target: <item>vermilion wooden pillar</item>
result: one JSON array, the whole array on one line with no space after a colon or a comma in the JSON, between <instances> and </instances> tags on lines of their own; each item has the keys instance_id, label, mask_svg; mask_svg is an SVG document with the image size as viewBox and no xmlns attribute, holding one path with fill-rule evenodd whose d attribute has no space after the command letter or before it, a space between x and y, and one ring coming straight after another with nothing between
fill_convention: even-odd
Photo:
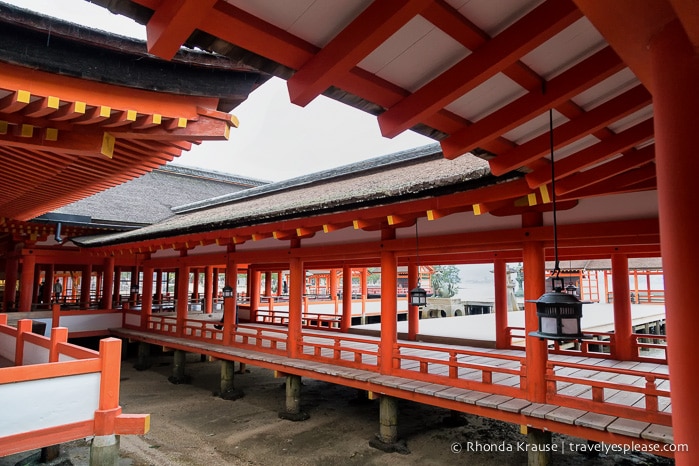
<instances>
[{"instance_id":1,"label":"vermilion wooden pillar","mask_svg":"<svg viewBox=\"0 0 699 466\"><path fill-rule=\"evenodd\" d=\"M189 305L189 295L190 267L181 264L177 271L177 292L176 297L177 301L176 308L177 332L177 336L182 336L184 333L184 329L188 315Z\"/></svg>"},{"instance_id":2,"label":"vermilion wooden pillar","mask_svg":"<svg viewBox=\"0 0 699 466\"><path fill-rule=\"evenodd\" d=\"M114 266L113 271L114 269L113 290L112 301L120 301L121 281L121 267ZM111 304L110 306L109 308L111 308Z\"/></svg>"},{"instance_id":3,"label":"vermilion wooden pillar","mask_svg":"<svg viewBox=\"0 0 699 466\"><path fill-rule=\"evenodd\" d=\"M198 300L199 296L199 290L200 270L197 268L193 268L192 270L191 268L192 280L192 294L191 298L194 300Z\"/></svg>"},{"instance_id":4,"label":"vermilion wooden pillar","mask_svg":"<svg viewBox=\"0 0 699 466\"><path fill-rule=\"evenodd\" d=\"M102 308L107 309L112 309L114 284L115 266L115 260L113 256L107 257L104 262L104 267L103 278L104 282L103 287ZM53 274L51 274L51 279L53 279ZM53 283L47 281L47 284Z\"/></svg>"},{"instance_id":5,"label":"vermilion wooden pillar","mask_svg":"<svg viewBox=\"0 0 699 466\"><path fill-rule=\"evenodd\" d=\"M36 257L31 251L23 253L20 283L20 296L18 306L18 311L23 312L31 311L32 300L34 293L34 280L36 261Z\"/></svg>"},{"instance_id":6,"label":"vermilion wooden pillar","mask_svg":"<svg viewBox=\"0 0 699 466\"><path fill-rule=\"evenodd\" d=\"M3 312L6 312L16 307L17 303L15 303L15 292L17 285L17 279L19 271L19 260L15 257L8 257L6 261L5 274L5 288L4 295ZM52 282L51 284L48 286L52 286Z\"/></svg>"},{"instance_id":7,"label":"vermilion wooden pillar","mask_svg":"<svg viewBox=\"0 0 699 466\"><path fill-rule=\"evenodd\" d=\"M341 330L343 332L347 332L351 326L352 312L352 267L344 266L342 272L343 279L342 284L342 307Z\"/></svg>"},{"instance_id":8,"label":"vermilion wooden pillar","mask_svg":"<svg viewBox=\"0 0 699 466\"><path fill-rule=\"evenodd\" d=\"M496 340L495 342L496 348L506 348L510 345L508 331L508 314L509 310L508 303L507 272L507 264L505 260L495 260L494 265L495 317L495 332Z\"/></svg>"},{"instance_id":9,"label":"vermilion wooden pillar","mask_svg":"<svg viewBox=\"0 0 699 466\"><path fill-rule=\"evenodd\" d=\"M205 266L204 295L204 307L203 312L210 315L213 311L213 300L214 292L213 287L214 281L214 270L213 266Z\"/></svg>"},{"instance_id":10,"label":"vermilion wooden pillar","mask_svg":"<svg viewBox=\"0 0 699 466\"><path fill-rule=\"evenodd\" d=\"M224 307L223 312L224 334L223 341L224 345L228 345L232 342L231 331L237 323L237 276L238 266L235 255L235 245L228 246L228 253L226 267L226 271L225 286L231 287L233 291L231 298L225 298L223 303Z\"/></svg>"},{"instance_id":11,"label":"vermilion wooden pillar","mask_svg":"<svg viewBox=\"0 0 699 466\"><path fill-rule=\"evenodd\" d=\"M250 286L250 322L257 322L257 315L259 307L260 299L261 273L258 269L248 269Z\"/></svg>"},{"instance_id":12,"label":"vermilion wooden pillar","mask_svg":"<svg viewBox=\"0 0 699 466\"><path fill-rule=\"evenodd\" d=\"M529 332L538 331L538 321L535 303L525 301L536 300L545 292L545 260L543 243L534 241L528 241L524 243L523 254L524 282L525 314L526 352L527 376L527 399L532 402L543 403L546 399L546 390L545 375L547 359L547 342L537 337L529 336ZM523 227L527 228L541 225L543 221L541 214L525 214L523 218Z\"/></svg>"},{"instance_id":13,"label":"vermilion wooden pillar","mask_svg":"<svg viewBox=\"0 0 699 466\"><path fill-rule=\"evenodd\" d=\"M265 285L264 287L265 291L264 293L265 297L271 298L272 294L272 272L270 271L266 271L265 274Z\"/></svg>"},{"instance_id":14,"label":"vermilion wooden pillar","mask_svg":"<svg viewBox=\"0 0 699 466\"><path fill-rule=\"evenodd\" d=\"M82 266L81 275L80 301L83 308L90 308L90 298L92 270L92 264L86 264Z\"/></svg>"},{"instance_id":15,"label":"vermilion wooden pillar","mask_svg":"<svg viewBox=\"0 0 699 466\"><path fill-rule=\"evenodd\" d=\"M391 251L382 251L381 256L381 320L380 365L379 369L381 374L389 374L392 372L394 348L397 343L397 265L395 253Z\"/></svg>"},{"instance_id":16,"label":"vermilion wooden pillar","mask_svg":"<svg viewBox=\"0 0 699 466\"><path fill-rule=\"evenodd\" d=\"M155 296L155 300L157 304L161 304L162 302L162 277L163 273L161 268L156 271L156 277Z\"/></svg>"},{"instance_id":17,"label":"vermilion wooden pillar","mask_svg":"<svg viewBox=\"0 0 699 466\"><path fill-rule=\"evenodd\" d=\"M652 59L653 94L657 179L661 244L665 282L667 338L673 420L674 444L687 444L688 449L675 454L676 465L694 465L699 463L699 438L696 434L699 415L699 399L695 390L699 383L699 372L696 367L696 331L697 299L696 280L692 273L699 261L699 217L696 210L697 174L699 170L699 157L697 153L697 123L699 116L699 55L687 38L681 25L676 20L655 35L649 46Z\"/></svg>"},{"instance_id":18,"label":"vermilion wooden pillar","mask_svg":"<svg viewBox=\"0 0 699 466\"><path fill-rule=\"evenodd\" d=\"M412 341L417 340L417 336L419 332L419 323L420 311L419 307L408 304L408 339ZM418 265L411 263L408 266L408 303L410 303L410 291L417 286L419 280L418 276L419 274Z\"/></svg>"},{"instance_id":19,"label":"vermilion wooden pillar","mask_svg":"<svg viewBox=\"0 0 699 466\"><path fill-rule=\"evenodd\" d=\"M289 298L289 315L287 341L287 353L289 357L294 358L298 356L301 341L303 298L305 283L304 269L302 260L297 257L292 257L290 261Z\"/></svg>"},{"instance_id":20,"label":"vermilion wooden pillar","mask_svg":"<svg viewBox=\"0 0 699 466\"><path fill-rule=\"evenodd\" d=\"M153 296L153 282L154 268L150 265L143 265L142 303L141 314L141 328L145 330L147 327L147 322L152 314Z\"/></svg>"},{"instance_id":21,"label":"vermilion wooden pillar","mask_svg":"<svg viewBox=\"0 0 699 466\"><path fill-rule=\"evenodd\" d=\"M366 311L366 302L368 294L368 281L367 283L368 276L368 272L367 268L362 268L360 272L360 278L361 300L361 314L364 318ZM366 322L364 322L362 318L362 325Z\"/></svg>"},{"instance_id":22,"label":"vermilion wooden pillar","mask_svg":"<svg viewBox=\"0 0 699 466\"><path fill-rule=\"evenodd\" d=\"M612 272L613 305L614 311L614 345L613 354L615 359L626 360L631 360L634 356L634 347L632 339L632 325L628 262L627 256L622 254L613 254L611 262Z\"/></svg>"}]
</instances>

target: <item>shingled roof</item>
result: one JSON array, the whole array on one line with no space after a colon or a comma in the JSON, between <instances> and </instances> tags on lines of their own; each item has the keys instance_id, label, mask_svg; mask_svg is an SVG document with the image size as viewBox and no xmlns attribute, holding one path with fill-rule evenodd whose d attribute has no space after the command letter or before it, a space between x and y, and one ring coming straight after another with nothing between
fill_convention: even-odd
<instances>
[{"instance_id":1,"label":"shingled roof","mask_svg":"<svg viewBox=\"0 0 699 466\"><path fill-rule=\"evenodd\" d=\"M99 236L77 238L73 240L76 244L87 247L120 244L185 234L243 227L259 224L337 212L469 190L507 180L507 177L494 178L490 173L487 162L473 156L465 156L452 160L445 159L438 146L434 144L324 171L286 181L271 184L177 208L177 212L184 212L159 223L129 232Z\"/></svg>"}]
</instances>

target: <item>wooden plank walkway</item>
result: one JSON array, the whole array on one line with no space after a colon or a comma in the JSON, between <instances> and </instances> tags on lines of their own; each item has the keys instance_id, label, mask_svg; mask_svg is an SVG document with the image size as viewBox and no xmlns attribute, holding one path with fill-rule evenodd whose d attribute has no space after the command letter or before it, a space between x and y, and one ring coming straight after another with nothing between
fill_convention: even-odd
<instances>
[{"instance_id":1,"label":"wooden plank walkway","mask_svg":"<svg viewBox=\"0 0 699 466\"><path fill-rule=\"evenodd\" d=\"M125 328L111 329L112 335L186 351L210 355L220 359L235 360L270 369L435 405L515 423L537 425L537 418L558 423L560 433L571 432L565 426L585 429L590 439L602 438L596 432L662 443L673 443L671 427L623 415L591 411L553 404L532 403L524 399L525 393L520 387L520 368L524 355L523 351L399 341L397 352L399 358L398 369L394 375L379 374L378 357L379 338L372 336L303 330L300 358L291 358L286 355L286 329L258 324L241 326L234 335L235 345L223 346L221 334L207 340L208 330L196 330L189 339L165 334ZM581 383L554 381L559 394L579 400L593 400L593 389L586 381L590 380L602 383L615 382L618 386L643 387L646 382L645 376L622 372L637 370L650 374L667 375L667 366L660 364L569 356L552 354L549 361L554 364L574 364L574 367L556 366L555 375L579 378ZM624 407L646 409L642 394L606 388L602 401ZM669 398L658 397L659 411L670 413ZM493 370L489 384L483 383L484 373ZM470 384L483 388L479 390L461 384ZM662 384L669 386L669 382L663 379Z\"/></svg>"}]
</instances>

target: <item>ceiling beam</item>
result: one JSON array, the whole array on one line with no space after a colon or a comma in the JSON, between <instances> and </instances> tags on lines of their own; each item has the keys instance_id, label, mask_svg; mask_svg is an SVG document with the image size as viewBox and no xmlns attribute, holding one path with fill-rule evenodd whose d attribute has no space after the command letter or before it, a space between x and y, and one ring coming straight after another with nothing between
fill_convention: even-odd
<instances>
[{"instance_id":1,"label":"ceiling beam","mask_svg":"<svg viewBox=\"0 0 699 466\"><path fill-rule=\"evenodd\" d=\"M495 37L485 43L461 61L382 114L378 118L382 134L386 137L393 137L422 121L426 115L433 114L503 70L517 62L520 57L530 52L581 17L579 10L569 1L549 0L533 10Z\"/></svg>"},{"instance_id":2,"label":"ceiling beam","mask_svg":"<svg viewBox=\"0 0 699 466\"><path fill-rule=\"evenodd\" d=\"M652 100L650 94L641 84L632 89L599 105L576 118L554 128L554 149L558 149L590 134L650 104ZM498 155L489 161L491 171L494 175L499 176L518 168L525 166L549 153L550 149L549 133L545 132L508 152Z\"/></svg>"},{"instance_id":3,"label":"ceiling beam","mask_svg":"<svg viewBox=\"0 0 699 466\"><path fill-rule=\"evenodd\" d=\"M556 195L562 195L595 184L622 173L644 165L653 161L655 156L655 145L650 145L638 150L632 150L617 158L603 164L575 174L556 182Z\"/></svg>"},{"instance_id":4,"label":"ceiling beam","mask_svg":"<svg viewBox=\"0 0 699 466\"><path fill-rule=\"evenodd\" d=\"M161 2L146 25L147 37L147 48L149 53L167 60L172 59L185 41L207 16L217 0L170 0Z\"/></svg>"},{"instance_id":5,"label":"ceiling beam","mask_svg":"<svg viewBox=\"0 0 699 466\"><path fill-rule=\"evenodd\" d=\"M336 82L338 76L346 73L430 4L433 0L398 0L390 2L373 2L355 19L343 29L324 47L297 71L287 82L291 102L303 107Z\"/></svg>"},{"instance_id":6,"label":"ceiling beam","mask_svg":"<svg viewBox=\"0 0 699 466\"><path fill-rule=\"evenodd\" d=\"M630 193L647 190L657 190L657 186L655 174L655 163L649 163L638 168L630 170L581 189L562 195L559 199L563 200L568 199L579 199L617 194Z\"/></svg>"},{"instance_id":7,"label":"ceiling beam","mask_svg":"<svg viewBox=\"0 0 699 466\"><path fill-rule=\"evenodd\" d=\"M446 158L454 158L473 150L515 128L526 121L543 113L547 108L554 107L562 102L567 100L593 85L602 81L613 74L623 69L624 64L610 47L605 48L565 71L547 82L545 92L540 91L532 91L520 98L488 115L471 126L455 133L441 141L442 150Z\"/></svg>"},{"instance_id":8,"label":"ceiling beam","mask_svg":"<svg viewBox=\"0 0 699 466\"><path fill-rule=\"evenodd\" d=\"M605 140L586 148L555 162L554 170L556 179L560 179L598 163L617 154L621 153L653 137L654 126L652 117ZM534 188L551 181L551 171L544 168L528 173L525 177L530 188Z\"/></svg>"}]
</instances>

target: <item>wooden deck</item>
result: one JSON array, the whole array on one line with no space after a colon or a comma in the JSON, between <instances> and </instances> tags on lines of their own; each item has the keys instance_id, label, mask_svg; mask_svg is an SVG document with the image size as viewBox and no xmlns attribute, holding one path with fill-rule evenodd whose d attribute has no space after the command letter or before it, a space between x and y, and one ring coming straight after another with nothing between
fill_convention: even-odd
<instances>
[{"instance_id":1,"label":"wooden deck","mask_svg":"<svg viewBox=\"0 0 699 466\"><path fill-rule=\"evenodd\" d=\"M147 330L132 328L110 329L115 336L180 350L208 355L221 359L234 360L288 374L293 374L432 405L603 442L625 444L633 442L671 444L673 440L667 366L663 364L550 354L548 363L546 403L531 403L526 398L526 362L524 351L404 341L400 339L394 351L390 373L380 364L379 337L303 330L296 357L289 357L287 350L287 335L285 327L262 325L240 325L230 336L232 345L223 345L223 333L212 326L218 322L208 317L187 319L185 330L175 335L175 317L150 316Z\"/></svg>"}]
</instances>

